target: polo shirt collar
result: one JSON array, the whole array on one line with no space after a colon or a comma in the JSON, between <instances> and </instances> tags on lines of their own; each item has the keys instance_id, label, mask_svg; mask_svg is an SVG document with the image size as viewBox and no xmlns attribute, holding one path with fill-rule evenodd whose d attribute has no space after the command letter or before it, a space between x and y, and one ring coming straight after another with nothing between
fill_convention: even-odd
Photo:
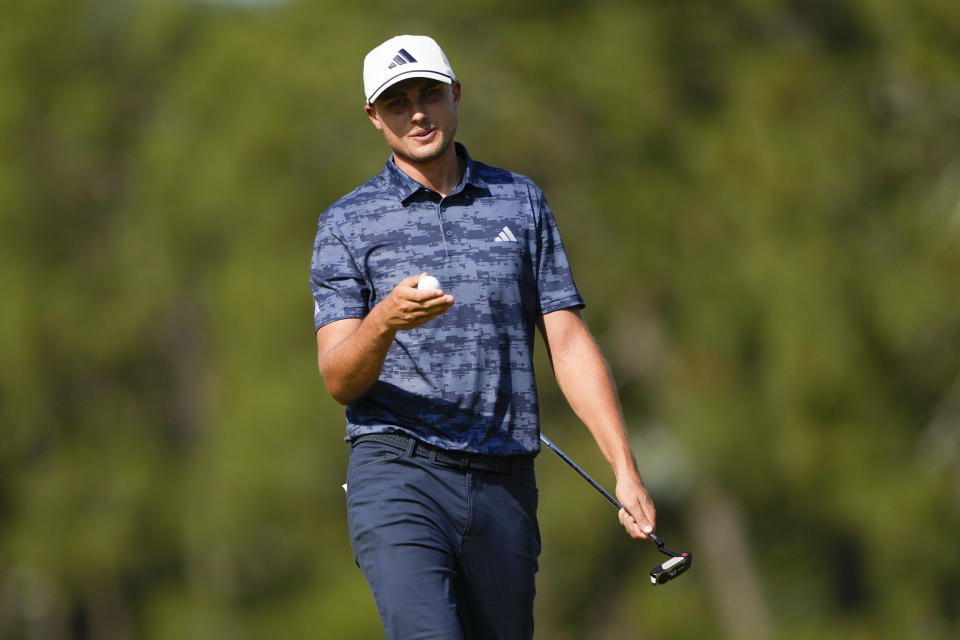
<instances>
[{"instance_id":1,"label":"polo shirt collar","mask_svg":"<svg viewBox=\"0 0 960 640\"><path fill-rule=\"evenodd\" d=\"M392 153L381 174L402 204L406 204L407 200L422 189L427 191L427 188L403 172L394 162ZM463 190L468 185L481 189L486 189L486 183L464 145L455 141L455 148L458 156L466 159L466 167L464 176L460 184L448 195L453 195Z\"/></svg>"}]
</instances>

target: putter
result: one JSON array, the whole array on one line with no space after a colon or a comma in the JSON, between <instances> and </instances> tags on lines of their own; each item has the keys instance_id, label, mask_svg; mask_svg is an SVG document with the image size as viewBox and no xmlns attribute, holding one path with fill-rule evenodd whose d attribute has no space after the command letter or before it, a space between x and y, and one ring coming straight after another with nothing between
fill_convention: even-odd
<instances>
[{"instance_id":1,"label":"putter","mask_svg":"<svg viewBox=\"0 0 960 640\"><path fill-rule=\"evenodd\" d=\"M692 552L686 551L678 553L666 547L664 541L653 533L648 534L648 538L657 545L657 550L671 558L650 570L650 580L653 585L663 584L682 574L691 567L693 557ZM541 441L587 481L602 495L615 506L618 510L622 508L621 503L601 486L549 439L541 432L540 437Z\"/></svg>"}]
</instances>

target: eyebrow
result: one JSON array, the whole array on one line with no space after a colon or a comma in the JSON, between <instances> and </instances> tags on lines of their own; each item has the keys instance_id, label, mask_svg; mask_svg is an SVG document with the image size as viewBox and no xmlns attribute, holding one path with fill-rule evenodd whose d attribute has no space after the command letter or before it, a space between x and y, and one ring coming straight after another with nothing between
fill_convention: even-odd
<instances>
[{"instance_id":1,"label":"eyebrow","mask_svg":"<svg viewBox=\"0 0 960 640\"><path fill-rule=\"evenodd\" d=\"M392 87L384 91L385 92L377 99L380 100L388 101L404 93ZM442 83L438 80L432 80L427 84L419 88L419 92L422 92L433 88Z\"/></svg>"}]
</instances>

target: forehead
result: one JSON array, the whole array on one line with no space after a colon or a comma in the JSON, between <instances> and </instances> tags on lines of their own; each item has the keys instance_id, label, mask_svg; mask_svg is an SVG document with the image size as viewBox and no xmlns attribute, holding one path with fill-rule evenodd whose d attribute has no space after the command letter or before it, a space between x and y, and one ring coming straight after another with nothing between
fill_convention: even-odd
<instances>
[{"instance_id":1,"label":"forehead","mask_svg":"<svg viewBox=\"0 0 960 640\"><path fill-rule=\"evenodd\" d=\"M412 92L420 92L441 84L446 84L436 79L415 77L403 80L392 85L388 88L378 97L377 101L388 99L395 96Z\"/></svg>"}]
</instances>

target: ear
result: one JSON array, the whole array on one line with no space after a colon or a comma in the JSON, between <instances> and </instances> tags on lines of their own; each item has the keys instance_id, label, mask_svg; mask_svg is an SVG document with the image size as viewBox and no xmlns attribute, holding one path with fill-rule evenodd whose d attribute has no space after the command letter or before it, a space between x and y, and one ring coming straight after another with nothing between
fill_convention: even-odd
<instances>
[{"instance_id":1,"label":"ear","mask_svg":"<svg viewBox=\"0 0 960 640\"><path fill-rule=\"evenodd\" d=\"M364 108L366 114L370 120L373 125L379 130L383 130L383 124L380 119L375 107L367 103Z\"/></svg>"},{"instance_id":2,"label":"ear","mask_svg":"<svg viewBox=\"0 0 960 640\"><path fill-rule=\"evenodd\" d=\"M454 81L451 85L451 89L452 91L454 104L458 106L461 98L461 92L462 86L460 81Z\"/></svg>"}]
</instances>

